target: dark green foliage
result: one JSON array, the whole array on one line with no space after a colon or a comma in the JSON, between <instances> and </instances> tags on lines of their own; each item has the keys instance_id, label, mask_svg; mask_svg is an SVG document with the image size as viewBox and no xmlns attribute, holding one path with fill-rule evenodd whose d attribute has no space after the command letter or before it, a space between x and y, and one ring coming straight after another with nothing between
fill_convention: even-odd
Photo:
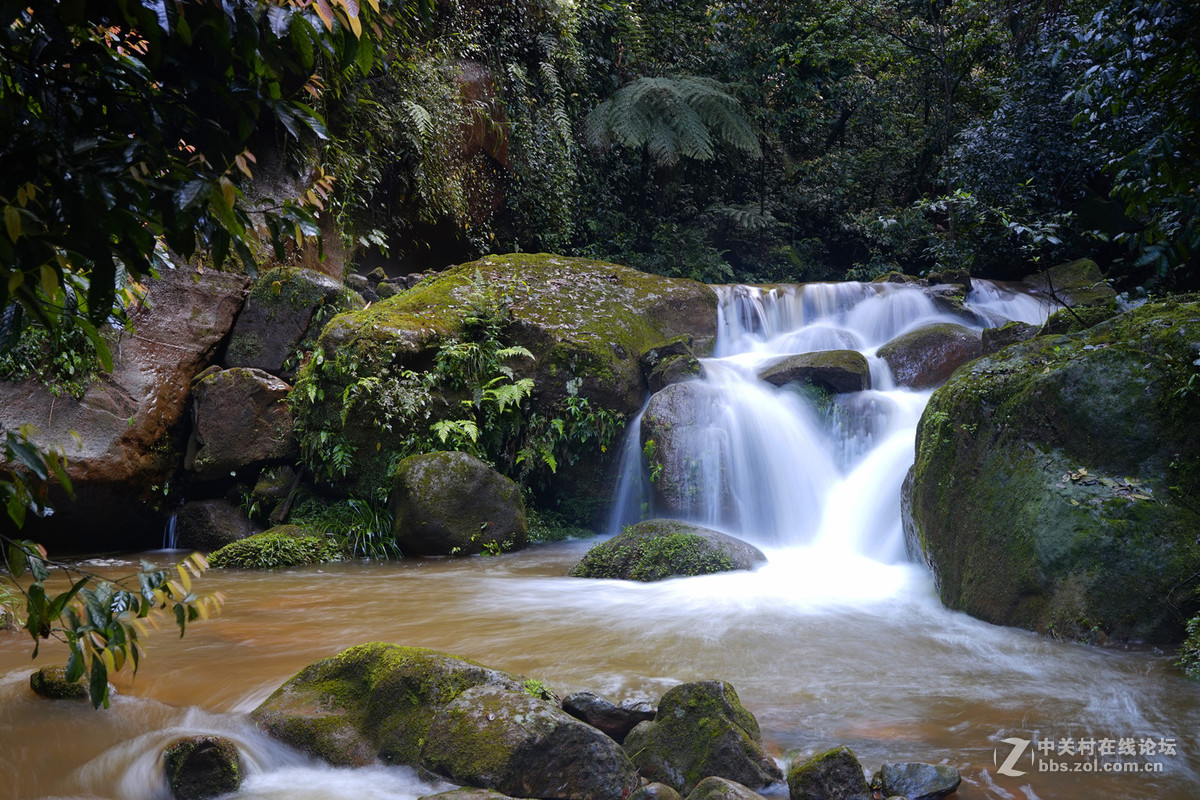
<instances>
[{"instance_id":1,"label":"dark green foliage","mask_svg":"<svg viewBox=\"0 0 1200 800\"><path fill-rule=\"evenodd\" d=\"M395 558L402 554L393 537L393 520L384 503L377 501L352 498L332 500L323 500L315 496L311 496L296 505L289 516L288 521L316 534L324 534L333 538L339 550L350 556L376 559Z\"/></svg>"},{"instance_id":2,"label":"dark green foliage","mask_svg":"<svg viewBox=\"0 0 1200 800\"><path fill-rule=\"evenodd\" d=\"M1186 626L1186 637L1176 655L1176 662L1191 678L1200 678L1200 614L1189 619Z\"/></svg>"}]
</instances>

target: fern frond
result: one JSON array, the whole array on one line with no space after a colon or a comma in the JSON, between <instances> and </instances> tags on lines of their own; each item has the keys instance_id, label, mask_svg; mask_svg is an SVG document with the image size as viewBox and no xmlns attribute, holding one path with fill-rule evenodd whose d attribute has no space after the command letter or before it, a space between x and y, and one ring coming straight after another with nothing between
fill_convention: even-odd
<instances>
[{"instance_id":1,"label":"fern frond","mask_svg":"<svg viewBox=\"0 0 1200 800\"><path fill-rule=\"evenodd\" d=\"M739 102L718 82L703 78L685 76L673 77L640 78L628 83L594 109L585 121L585 137L595 147L606 147L614 143L631 148L645 148L660 166L670 166L683 157L704 161L714 157L716 141L720 141L752 156L761 157L761 150L758 139Z\"/></svg>"}]
</instances>

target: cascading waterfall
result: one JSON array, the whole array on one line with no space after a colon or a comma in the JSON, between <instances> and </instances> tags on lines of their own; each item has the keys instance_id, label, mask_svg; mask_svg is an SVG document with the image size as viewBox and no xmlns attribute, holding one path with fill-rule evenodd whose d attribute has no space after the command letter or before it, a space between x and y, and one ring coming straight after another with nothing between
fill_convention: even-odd
<instances>
[{"instance_id":1,"label":"cascading waterfall","mask_svg":"<svg viewBox=\"0 0 1200 800\"><path fill-rule=\"evenodd\" d=\"M895 387L888 366L875 352L898 335L932 323L950 322L978 330L1014 319L1034 323L1046 319L1046 300L977 280L960 313L944 311L921 289L900 284L845 283L771 287L719 286L718 338L712 358L703 360L704 377L685 389L668 388L672 399L650 404L650 415L667 415L672 430L670 452L658 452L672 484L679 484L671 509L655 508L639 446L646 437L642 415L635 421L625 449L626 471L617 493L613 528L655 513L687 519L769 547L813 546L818 552L868 558L887 564L906 559L899 509L900 486L912 460L916 424L931 393ZM871 389L817 398L793 385L778 389L757 377L764 369L789 356L829 350L855 350L868 360Z\"/></svg>"}]
</instances>

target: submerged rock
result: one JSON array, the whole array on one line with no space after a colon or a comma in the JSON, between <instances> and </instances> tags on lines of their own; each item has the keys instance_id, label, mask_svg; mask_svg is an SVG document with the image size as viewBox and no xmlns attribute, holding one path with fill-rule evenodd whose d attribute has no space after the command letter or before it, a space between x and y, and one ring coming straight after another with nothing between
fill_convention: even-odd
<instances>
[{"instance_id":1,"label":"submerged rock","mask_svg":"<svg viewBox=\"0 0 1200 800\"><path fill-rule=\"evenodd\" d=\"M869 797L870 791L863 768L852 752L847 747L838 747L817 755L806 761L792 766L787 773L790 800L849 800Z\"/></svg>"},{"instance_id":2,"label":"submerged rock","mask_svg":"<svg viewBox=\"0 0 1200 800\"><path fill-rule=\"evenodd\" d=\"M562 708L569 714L600 730L619 743L623 742L630 730L641 722L654 719L655 710L646 702L633 703L629 702L623 703L619 706L604 698L591 692L578 692L563 699Z\"/></svg>"},{"instance_id":3,"label":"submerged rock","mask_svg":"<svg viewBox=\"0 0 1200 800\"><path fill-rule=\"evenodd\" d=\"M666 784L687 796L705 777L715 776L729 779L752 789L763 787L782 779L782 772L763 749L759 726L753 715L743 707L733 687L724 681L706 681L679 685L667 692L660 700L655 720L639 724L627 737L624 747L644 778Z\"/></svg>"},{"instance_id":4,"label":"submerged rock","mask_svg":"<svg viewBox=\"0 0 1200 800\"><path fill-rule=\"evenodd\" d=\"M66 668L62 665L41 667L30 675L30 686L33 692L40 696L52 699L87 699L89 695L88 687L82 676L74 681L67 681L66 676Z\"/></svg>"},{"instance_id":5,"label":"submerged rock","mask_svg":"<svg viewBox=\"0 0 1200 800\"><path fill-rule=\"evenodd\" d=\"M1180 590L1200 569L1200 514L1192 499L1200 495L1200 377L1200 303L1148 304L1073 336L1044 336L1014 345L962 368L934 394L918 426L916 460L904 489L905 527L911 551L930 562L943 603L985 620L1073 638L1173 642L1182 638L1182 622L1197 611L1197 596Z\"/></svg>"},{"instance_id":6,"label":"submerged rock","mask_svg":"<svg viewBox=\"0 0 1200 800\"><path fill-rule=\"evenodd\" d=\"M397 466L394 486L389 501L389 509L394 518L395 538L402 551L409 554L434 555L467 555L524 549L527 542L527 523L523 498L518 485L473 456L460 452L441 452L408 457Z\"/></svg>"},{"instance_id":7,"label":"submerged rock","mask_svg":"<svg viewBox=\"0 0 1200 800\"><path fill-rule=\"evenodd\" d=\"M766 562L766 556L752 545L729 535L693 524L675 520L658 519L644 521L629 527L619 535L593 546L568 574L574 577L635 580L648 582L674 577L702 575L728 571L752 569Z\"/></svg>"},{"instance_id":8,"label":"submerged rock","mask_svg":"<svg viewBox=\"0 0 1200 800\"><path fill-rule=\"evenodd\" d=\"M884 764L872 782L872 786L879 789L884 797L903 796L911 800L936 800L955 792L961 783L960 773L953 767L945 765L934 765L922 763L899 763L895 764Z\"/></svg>"},{"instance_id":9,"label":"submerged rock","mask_svg":"<svg viewBox=\"0 0 1200 800\"><path fill-rule=\"evenodd\" d=\"M848 350L830 350L788 356L763 370L757 377L778 387L797 382L807 382L833 393L857 392L870 388L870 370L866 358L859 352Z\"/></svg>"},{"instance_id":10,"label":"submerged rock","mask_svg":"<svg viewBox=\"0 0 1200 800\"><path fill-rule=\"evenodd\" d=\"M240 754L235 743L225 737L213 736L194 736L175 741L165 749L163 756L165 773L169 787L176 800L205 800L234 792L242 785L243 769Z\"/></svg>"},{"instance_id":11,"label":"submerged rock","mask_svg":"<svg viewBox=\"0 0 1200 800\"><path fill-rule=\"evenodd\" d=\"M937 323L921 327L897 337L879 348L876 355L885 360L897 385L918 389L935 387L945 382L959 366L982 355L981 335L978 331L951 323Z\"/></svg>"}]
</instances>

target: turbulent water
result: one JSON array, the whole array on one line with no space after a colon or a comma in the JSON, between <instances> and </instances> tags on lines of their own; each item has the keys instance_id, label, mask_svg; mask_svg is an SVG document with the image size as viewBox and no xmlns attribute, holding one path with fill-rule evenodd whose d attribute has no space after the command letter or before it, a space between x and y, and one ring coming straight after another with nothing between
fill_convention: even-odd
<instances>
[{"instance_id":1,"label":"turbulent water","mask_svg":"<svg viewBox=\"0 0 1200 800\"><path fill-rule=\"evenodd\" d=\"M170 740L189 733L221 733L239 742L250 775L238 798L413 798L439 790L405 768L339 770L313 763L262 736L245 715L299 667L352 645L374 640L433 647L543 680L563 693L586 688L612 697L654 700L680 680L728 679L758 718L769 750L784 762L844 743L874 772L886 759L949 763L963 771L962 798L1147 798L1200 796L1200 690L1173 671L1164 653L1097 650L985 624L940 607L928 571L908 560L899 519L899 485L912 461L915 426L930 393L895 388L875 349L899 333L941 318L926 295L906 287L842 284L775 288L723 287L717 347L698 392L706 410L694 433L698 488L686 515L757 543L771 559L761 570L642 585L561 577L591 542L567 542L494 558L408 560L391 564L352 563L266 573L209 573L203 583L230 598L220 619L191 627L182 642L165 631L152 638L143 670L105 712L35 697L28 689L28 641L0 633L0 798L166 798L159 753ZM817 408L801 394L760 383L753 375L784 354L849 347L871 360L873 390L838 396L831 407ZM1036 323L1047 313L1035 298L979 282L968 300L983 326L1011 318ZM650 505L637 436L631 434L624 479L614 491L616 523L639 516ZM1002 773L1012 739L1053 743L1058 771L1041 772L1028 753ZM1135 754L1093 759L1058 751L1090 741L1134 742ZM1116 762L1139 767L1139 772L1107 773Z\"/></svg>"}]
</instances>

